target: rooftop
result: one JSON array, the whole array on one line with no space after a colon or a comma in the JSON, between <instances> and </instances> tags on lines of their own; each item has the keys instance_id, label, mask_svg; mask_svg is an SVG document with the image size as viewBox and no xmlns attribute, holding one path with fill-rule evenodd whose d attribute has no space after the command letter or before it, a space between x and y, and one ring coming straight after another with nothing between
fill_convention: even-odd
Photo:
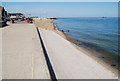
<instances>
[{"instance_id":1,"label":"rooftop","mask_svg":"<svg viewBox=\"0 0 120 81\"><path fill-rule=\"evenodd\" d=\"M24 15L21 13L7 13L10 15Z\"/></svg>"}]
</instances>

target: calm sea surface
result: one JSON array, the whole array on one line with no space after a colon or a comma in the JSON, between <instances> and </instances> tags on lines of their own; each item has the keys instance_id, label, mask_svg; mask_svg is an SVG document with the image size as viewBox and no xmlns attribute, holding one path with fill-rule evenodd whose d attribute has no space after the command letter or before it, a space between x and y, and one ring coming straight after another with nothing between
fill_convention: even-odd
<instances>
[{"instance_id":1,"label":"calm sea surface","mask_svg":"<svg viewBox=\"0 0 120 81\"><path fill-rule=\"evenodd\" d=\"M78 45L86 47L84 48L88 48L98 51L103 51L107 53L115 55L119 55L118 52L118 35L119 37L118 32L118 18L112 17L103 18L101 17L81 17L77 18L78 17L74 18L59 18L53 22L58 26L59 30L64 30L67 35L75 41L73 42L77 44Z\"/></svg>"}]
</instances>

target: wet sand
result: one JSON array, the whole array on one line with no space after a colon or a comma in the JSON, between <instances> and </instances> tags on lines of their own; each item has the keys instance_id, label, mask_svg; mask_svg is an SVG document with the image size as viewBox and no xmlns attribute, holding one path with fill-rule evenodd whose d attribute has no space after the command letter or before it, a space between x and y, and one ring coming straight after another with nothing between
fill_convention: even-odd
<instances>
[{"instance_id":1,"label":"wet sand","mask_svg":"<svg viewBox=\"0 0 120 81\"><path fill-rule=\"evenodd\" d=\"M55 20L49 19L35 19L35 23L37 27L40 27L45 29L48 30L55 32L59 35L65 39L68 39L66 40L70 41L71 44L77 49L81 52L82 52L88 56L93 59L100 64L109 70L117 76L118 76L118 70L113 67L110 67L112 66L106 63L100 58L97 56L103 57L99 55L101 54L96 53L98 52L93 51L89 51L89 50L82 47L78 46L75 44L74 44L72 39L66 35L63 31L59 31L55 24L51 22Z\"/></svg>"}]
</instances>

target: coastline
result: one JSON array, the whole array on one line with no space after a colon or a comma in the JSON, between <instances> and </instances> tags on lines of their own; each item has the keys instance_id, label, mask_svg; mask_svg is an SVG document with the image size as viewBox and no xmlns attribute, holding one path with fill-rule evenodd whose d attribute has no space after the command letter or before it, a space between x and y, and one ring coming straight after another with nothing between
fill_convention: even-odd
<instances>
[{"instance_id":1,"label":"coastline","mask_svg":"<svg viewBox=\"0 0 120 81\"><path fill-rule=\"evenodd\" d=\"M65 37L64 38L70 42L74 47L80 51L81 51L93 59L99 63L103 66L110 70L111 72L118 76L118 69L115 67L113 67L111 66L112 62L114 65L114 62L112 61L108 63L109 62L105 62L107 61L103 59L108 55L102 54L94 50L88 49L82 46L80 46L75 43L74 43L73 39L68 36L68 35L64 33L64 30L63 32L59 30L58 29L58 28L55 23L51 22L52 23L56 26L58 32L61 32ZM60 36L62 35L58 33ZM54 20L53 19L53 21L54 21ZM111 63L111 64L110 64L110 63Z\"/></svg>"},{"instance_id":2,"label":"coastline","mask_svg":"<svg viewBox=\"0 0 120 81\"><path fill-rule=\"evenodd\" d=\"M101 56L98 52L94 51L92 51L81 46L79 46L73 42L73 41L69 36L64 33L64 31L62 31L58 30L58 28L55 23L52 22L56 19L35 19L35 23L37 27L39 27L52 31L56 33L62 37L70 42L77 50L81 51L86 54L86 55L90 57L103 66L109 70L117 76L118 76L118 70L117 69L113 67L109 64L105 62L104 61L103 59L99 58L100 57L98 56L103 57L105 56Z\"/></svg>"}]
</instances>

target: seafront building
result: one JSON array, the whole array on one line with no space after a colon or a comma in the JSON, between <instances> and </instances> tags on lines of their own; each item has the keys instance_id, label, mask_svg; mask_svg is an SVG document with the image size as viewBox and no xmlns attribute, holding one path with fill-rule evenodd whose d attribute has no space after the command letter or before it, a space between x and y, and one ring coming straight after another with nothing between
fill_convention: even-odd
<instances>
[{"instance_id":1,"label":"seafront building","mask_svg":"<svg viewBox=\"0 0 120 81\"><path fill-rule=\"evenodd\" d=\"M3 8L5 7L0 6L0 27L6 26L7 25L6 22L3 21L4 18L8 16L7 13L7 11Z\"/></svg>"},{"instance_id":2,"label":"seafront building","mask_svg":"<svg viewBox=\"0 0 120 81\"><path fill-rule=\"evenodd\" d=\"M9 17L12 18L18 18L25 17L25 15L21 13L8 13Z\"/></svg>"},{"instance_id":3,"label":"seafront building","mask_svg":"<svg viewBox=\"0 0 120 81\"><path fill-rule=\"evenodd\" d=\"M0 6L0 21L2 21L4 17L7 17L7 11L5 11L4 7Z\"/></svg>"}]
</instances>

